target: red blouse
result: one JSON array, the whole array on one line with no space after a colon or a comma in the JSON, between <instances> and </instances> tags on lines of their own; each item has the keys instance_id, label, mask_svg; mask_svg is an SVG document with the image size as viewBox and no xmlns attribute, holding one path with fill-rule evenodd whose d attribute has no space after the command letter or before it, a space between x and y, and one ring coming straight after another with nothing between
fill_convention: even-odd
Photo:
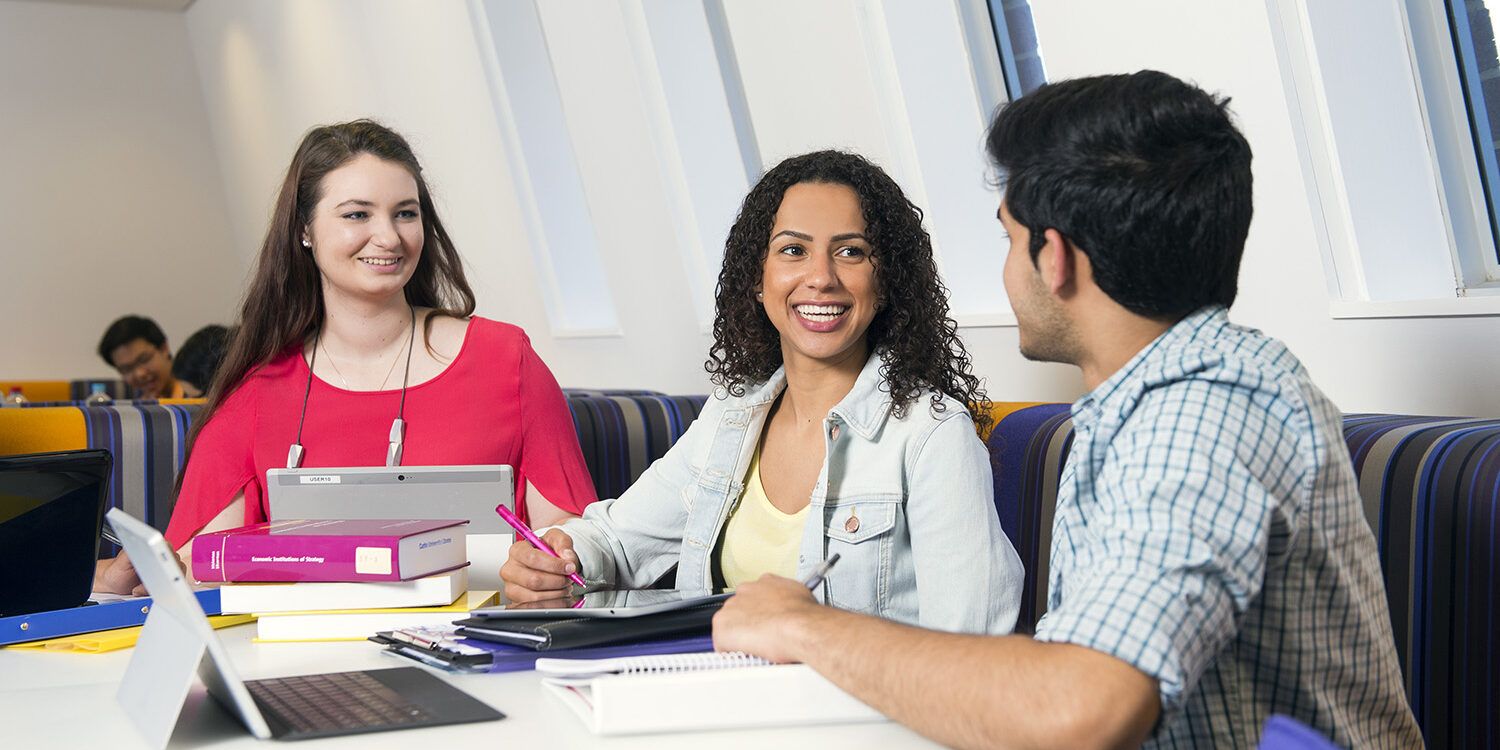
<instances>
[{"instance_id":1,"label":"red blouse","mask_svg":"<svg viewBox=\"0 0 1500 750\"><path fill-rule=\"evenodd\" d=\"M461 350L445 370L429 381L407 388L405 408L406 431L402 463L406 465L508 464L515 468L519 513L526 518L524 495L527 480L558 508L577 514L598 498L583 459L572 417L557 382L519 327L474 316L469 323ZM245 492L245 524L267 520L266 471L285 467L288 448L295 440L309 368L296 347L249 374L202 429L193 448L165 538L179 548L227 506L238 492ZM314 376L302 436L304 467L382 466L385 461L390 425L397 413L401 391L357 392L337 388Z\"/></svg>"}]
</instances>

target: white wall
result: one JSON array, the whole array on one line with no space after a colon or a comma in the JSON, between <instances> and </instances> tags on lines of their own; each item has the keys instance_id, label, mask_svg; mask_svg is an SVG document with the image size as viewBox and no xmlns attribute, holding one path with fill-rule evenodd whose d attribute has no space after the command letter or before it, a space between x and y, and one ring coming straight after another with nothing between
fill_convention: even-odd
<instances>
[{"instance_id":1,"label":"white wall","mask_svg":"<svg viewBox=\"0 0 1500 750\"><path fill-rule=\"evenodd\" d=\"M1241 274L1240 296L1231 318L1285 340L1308 367L1313 377L1343 410L1500 416L1500 318L1331 319L1307 192L1299 165L1265 3L1240 0L1049 0L1032 5L1049 80L1154 67L1232 97L1231 106L1254 151L1255 214Z\"/></svg>"},{"instance_id":2,"label":"white wall","mask_svg":"<svg viewBox=\"0 0 1500 750\"><path fill-rule=\"evenodd\" d=\"M94 351L104 327L121 314L138 313L156 318L175 345L205 323L228 321L239 293L243 268L232 250L222 189L182 14L0 0L0 176L0 202L6 223L0 251L0 341L4 341L0 378L59 379L112 374Z\"/></svg>"},{"instance_id":3,"label":"white wall","mask_svg":"<svg viewBox=\"0 0 1500 750\"><path fill-rule=\"evenodd\" d=\"M526 237L469 12L462 1L264 0L256 3L198 0L186 14L229 199L237 247L247 257L255 251L278 180L302 132L316 124L364 116L378 117L411 138L437 195L445 221L466 259L479 300L479 313L523 326L564 386L649 387L676 393L703 392L709 387L702 365L710 340L695 323L687 277L674 235L670 196L656 154L625 20L616 4L543 3L540 15L623 335L581 338L551 335ZM756 14L756 4L730 3L729 14L737 54L754 65L744 70L757 137L768 161L802 150L832 145L859 149L879 161L888 161L887 126L878 124L876 94L861 65L864 55L837 55L817 28L838 29L839 45L862 45L858 33L844 25L857 9L853 0L812 4L785 2ZM1066 368L1018 362L1013 329L974 331L981 368L1002 398L1065 399L1077 395L1078 378ZM852 78L849 90L833 98L777 89L793 72L775 66L790 47L819 50L815 59L831 63L820 75L833 86ZM794 43L772 31L813 28ZM793 127L799 122L822 137L811 140ZM503 71L506 76L543 75L546 71Z\"/></svg>"},{"instance_id":4,"label":"white wall","mask_svg":"<svg viewBox=\"0 0 1500 750\"><path fill-rule=\"evenodd\" d=\"M697 330L678 253L663 241L671 234L669 209L656 165L618 9L612 5L547 4L544 18L589 203L624 336L592 339L551 336L523 223L468 10L460 0L371 0L275 1L198 0L186 14L229 196L237 247L249 257L262 235L272 197L301 134L314 125L365 116L382 120L409 137L421 160L446 224L465 259L482 314L523 326L564 386L650 387L681 393L706 390L701 364L708 342ZM533 71L507 71L507 75L541 74Z\"/></svg>"},{"instance_id":5,"label":"white wall","mask_svg":"<svg viewBox=\"0 0 1500 750\"><path fill-rule=\"evenodd\" d=\"M422 158L447 223L467 260L483 314L523 325L565 386L656 387L671 392L702 392L708 383L700 368L709 341L696 324L672 221L672 198L657 163L628 25L616 4L545 3L542 19L623 336L598 338L555 337L550 333L481 58L467 8L461 0L198 0L183 16L202 91L214 158L161 159L153 170L192 169L194 190L154 206L214 202L221 189L229 207L227 221L209 205L187 216L217 231L181 233L235 247L239 261L211 266L242 268L257 247L278 180L300 135L311 125L365 115L381 118L408 135ZM1255 151L1257 209L1233 317L1287 340L1327 391L1346 410L1500 414L1500 392L1490 374L1500 370L1495 318L1332 320L1264 4L1242 0L1049 0L1034 5L1043 53L1051 78L1156 67L1234 97L1233 108ZM859 149L899 173L908 134L883 115L881 81L865 67L875 50L858 28L873 0L768 3L733 0L726 9L759 144L767 160L829 144ZM127 21L159 31L162 36L103 34L80 63L76 46L54 65L78 74L41 90L73 103L29 131L65 133L98 83L82 71L100 67L142 89L143 65L154 75L186 76L190 65L163 65L184 43L167 18L136 12L93 25L116 31ZM990 327L963 330L994 398L1071 399L1081 386L1070 368L1025 362L1017 356L1014 328ZM0 52L6 68L49 56L35 19L69 19L68 34L83 34L104 11L0 2ZM167 213L159 209L112 213L108 222L59 222L70 232L107 230ZM182 257L154 246L135 250L152 267ZM91 320L64 324L59 332L84 327L83 360L101 324ZM146 108L129 101L98 109L116 120ZM204 138L178 134L161 147L201 146ZM26 166L19 174L48 174L10 154L0 164ZM97 141L99 126L90 123L72 129ZM98 176L70 163L91 189ZM192 108L191 96L180 94L173 112ZM2 107L26 97L6 89ZM4 298L5 311L35 317ZM24 278L43 278L54 272L38 268ZM34 33L15 32L29 18Z\"/></svg>"}]
</instances>

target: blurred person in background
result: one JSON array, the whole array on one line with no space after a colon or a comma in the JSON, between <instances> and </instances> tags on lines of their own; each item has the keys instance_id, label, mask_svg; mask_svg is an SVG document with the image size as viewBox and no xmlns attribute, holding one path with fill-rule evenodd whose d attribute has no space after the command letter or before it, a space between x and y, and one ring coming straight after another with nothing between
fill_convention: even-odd
<instances>
[{"instance_id":1,"label":"blurred person in background","mask_svg":"<svg viewBox=\"0 0 1500 750\"><path fill-rule=\"evenodd\" d=\"M199 329L185 340L172 363L171 373L189 398L203 397L211 387L215 374L224 359L234 331L222 325L212 324Z\"/></svg>"},{"instance_id":2,"label":"blurred person in background","mask_svg":"<svg viewBox=\"0 0 1500 750\"><path fill-rule=\"evenodd\" d=\"M163 331L152 319L135 315L127 315L113 322L107 329L100 341L97 350L100 357L117 371L132 391L135 398L149 399L166 398L184 398L187 394L172 373L172 354Z\"/></svg>"}]
</instances>

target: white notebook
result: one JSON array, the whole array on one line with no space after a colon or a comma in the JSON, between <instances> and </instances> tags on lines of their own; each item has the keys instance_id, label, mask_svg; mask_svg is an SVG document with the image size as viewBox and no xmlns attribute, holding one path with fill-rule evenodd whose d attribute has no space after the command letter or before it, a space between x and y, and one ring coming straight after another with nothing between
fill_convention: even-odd
<instances>
[{"instance_id":1,"label":"white notebook","mask_svg":"<svg viewBox=\"0 0 1500 750\"><path fill-rule=\"evenodd\" d=\"M848 694L805 665L775 665L745 654L701 653L598 660L538 659L536 666L547 688L582 719L594 733L606 735L854 722L884 721L886 717Z\"/></svg>"}]
</instances>

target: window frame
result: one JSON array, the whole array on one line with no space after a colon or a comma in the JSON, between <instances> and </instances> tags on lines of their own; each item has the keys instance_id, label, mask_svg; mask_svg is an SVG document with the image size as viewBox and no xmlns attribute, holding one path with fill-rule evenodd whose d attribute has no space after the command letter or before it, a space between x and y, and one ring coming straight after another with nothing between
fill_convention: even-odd
<instances>
[{"instance_id":1,"label":"window frame","mask_svg":"<svg viewBox=\"0 0 1500 750\"><path fill-rule=\"evenodd\" d=\"M1494 148L1482 148L1483 131L1497 136L1496 123L1490 123L1484 107L1474 107L1475 92L1468 82L1480 79L1467 16L1458 14L1452 0L1410 0L1413 35L1413 53L1424 76L1424 88L1430 91L1429 107L1451 107L1458 110L1447 115L1467 126L1469 146L1472 150L1473 169L1466 169L1462 163L1449 167L1463 177L1465 191L1484 209L1480 218L1487 219L1489 234L1489 253L1481 247L1475 258L1457 252L1455 259L1461 266L1461 277L1467 286L1491 294L1500 293L1500 219L1500 157ZM1446 49L1427 27L1441 10L1441 19L1448 23L1449 37ZM1463 141L1462 133L1455 133L1450 137L1457 142ZM1430 35L1427 42L1422 44L1422 33ZM1447 76L1442 75L1442 68L1449 68ZM1483 99L1481 87L1477 95Z\"/></svg>"},{"instance_id":2,"label":"window frame","mask_svg":"<svg viewBox=\"0 0 1500 750\"><path fill-rule=\"evenodd\" d=\"M1302 0L1265 0L1295 140L1307 187L1334 318L1500 315L1500 266L1495 257L1496 243L1458 68L1445 0L1385 0L1377 5L1351 0L1310 4ZM1411 217L1390 201L1369 200L1372 182L1378 191L1409 185ZM1394 125L1375 131L1350 114L1371 112L1371 106L1385 105ZM1356 72L1340 67L1338 50L1359 49L1365 67ZM1401 216L1405 243L1381 244L1394 216ZM1419 132L1406 131L1393 149L1386 130L1412 127L1418 117Z\"/></svg>"}]
</instances>

